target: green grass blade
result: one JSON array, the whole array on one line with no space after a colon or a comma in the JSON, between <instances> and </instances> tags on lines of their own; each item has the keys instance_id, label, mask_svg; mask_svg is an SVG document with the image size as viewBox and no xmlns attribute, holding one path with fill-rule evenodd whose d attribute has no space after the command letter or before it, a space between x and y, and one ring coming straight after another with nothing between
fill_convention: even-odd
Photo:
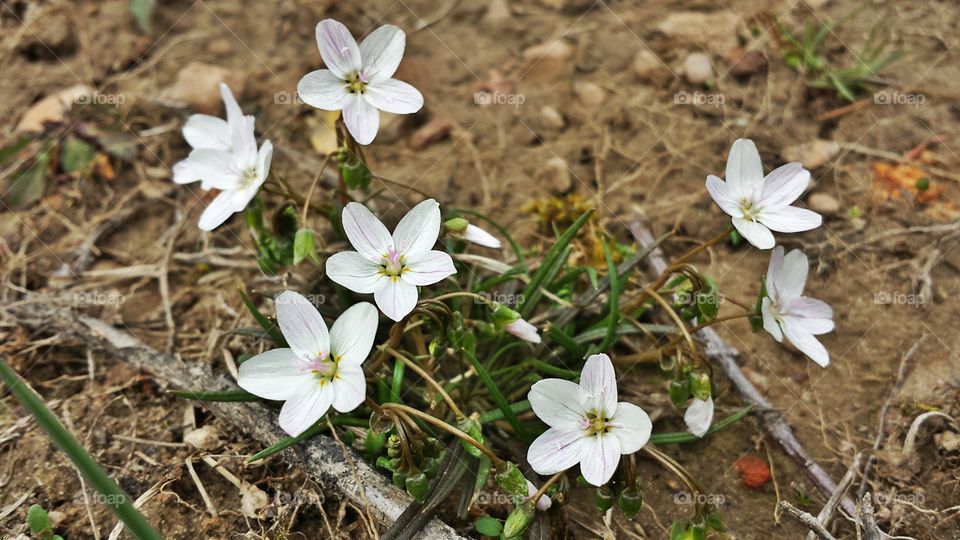
<instances>
[{"instance_id":1,"label":"green grass blade","mask_svg":"<svg viewBox=\"0 0 960 540\"><path fill-rule=\"evenodd\" d=\"M690 433L684 432L672 432L655 434L651 435L649 442L656 445L671 444L678 444L698 441L721 430L738 421L748 414L753 407L747 406L728 417L718 422L714 423L703 437L698 437Z\"/></svg>"},{"instance_id":2,"label":"green grass blade","mask_svg":"<svg viewBox=\"0 0 960 540\"><path fill-rule=\"evenodd\" d=\"M504 415L502 410L498 408L481 414L478 421L482 424L500 420L504 418ZM513 413L518 414L530 410L531 406L528 400L524 400L509 405L509 408Z\"/></svg>"},{"instance_id":3,"label":"green grass blade","mask_svg":"<svg viewBox=\"0 0 960 540\"><path fill-rule=\"evenodd\" d=\"M537 291L544 282L547 275L551 270L558 256L566 249L577 233L583 226L594 212L591 208L583 214L564 232L553 246L548 250L540 267L534 273L531 277L531 281L524 290L523 299L526 302L518 302L518 307L523 307L520 311L525 318L531 311L535 307L534 303L527 303L526 300L533 298L533 294Z\"/></svg>"},{"instance_id":4,"label":"green grass blade","mask_svg":"<svg viewBox=\"0 0 960 540\"><path fill-rule=\"evenodd\" d=\"M550 375L570 380L574 380L580 377L580 372L558 367L543 361L536 359L528 359L526 362L540 371Z\"/></svg>"},{"instance_id":5,"label":"green grass blade","mask_svg":"<svg viewBox=\"0 0 960 540\"><path fill-rule=\"evenodd\" d=\"M465 349L461 349L462 354L466 356L474 368L482 382L486 387L495 403L502 412L504 417L511 425L521 439L527 440L527 433L501 391L490 375L485 366L469 351Z\"/></svg>"},{"instance_id":6,"label":"green grass blade","mask_svg":"<svg viewBox=\"0 0 960 540\"><path fill-rule=\"evenodd\" d=\"M170 392L174 396L191 400L217 402L243 402L260 401L259 397L244 390L207 391L174 390Z\"/></svg>"},{"instance_id":7,"label":"green grass blade","mask_svg":"<svg viewBox=\"0 0 960 540\"><path fill-rule=\"evenodd\" d=\"M601 239L603 249L608 269L610 294L608 313L608 322L605 336L599 348L600 352L607 351L617 339L617 328L620 320L619 313L620 280L618 277L617 268L613 260L612 254L605 240Z\"/></svg>"},{"instance_id":8,"label":"green grass blade","mask_svg":"<svg viewBox=\"0 0 960 540\"><path fill-rule=\"evenodd\" d=\"M68 456L79 471L103 497L105 503L124 524L129 531L141 540L161 540L160 536L132 504L132 500L116 483L92 458L84 448L59 421L43 402L15 373L4 360L0 359L0 376L17 399L35 418L37 422L62 451Z\"/></svg>"},{"instance_id":9,"label":"green grass blade","mask_svg":"<svg viewBox=\"0 0 960 540\"><path fill-rule=\"evenodd\" d=\"M274 444L264 449L247 459L247 463L251 463L273 455L300 442L310 439L320 434L328 428L327 422L323 418L315 424L299 435L285 437ZM359 427L369 427L369 420L349 417L337 416L330 419L331 423L336 426L345 425Z\"/></svg>"},{"instance_id":10,"label":"green grass blade","mask_svg":"<svg viewBox=\"0 0 960 540\"><path fill-rule=\"evenodd\" d=\"M272 323L269 319L260 312L245 292L242 287L238 287L238 291L241 297L243 302L258 323L277 345L282 348L289 346L276 325Z\"/></svg>"},{"instance_id":11,"label":"green grass blade","mask_svg":"<svg viewBox=\"0 0 960 540\"><path fill-rule=\"evenodd\" d=\"M555 341L561 346L580 360L586 356L586 349L579 344L558 326L551 325L547 333Z\"/></svg>"},{"instance_id":12,"label":"green grass blade","mask_svg":"<svg viewBox=\"0 0 960 540\"><path fill-rule=\"evenodd\" d=\"M390 401L396 403L400 403L402 385L405 368L405 363L396 358L395 361L390 390Z\"/></svg>"}]
</instances>

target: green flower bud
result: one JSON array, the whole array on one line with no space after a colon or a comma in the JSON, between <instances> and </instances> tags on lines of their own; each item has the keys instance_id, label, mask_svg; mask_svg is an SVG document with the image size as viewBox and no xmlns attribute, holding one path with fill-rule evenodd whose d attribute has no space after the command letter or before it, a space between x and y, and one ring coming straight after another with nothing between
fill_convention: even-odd
<instances>
[{"instance_id":1,"label":"green flower bud","mask_svg":"<svg viewBox=\"0 0 960 540\"><path fill-rule=\"evenodd\" d=\"M303 260L308 259L317 264L321 263L315 244L315 238L312 230L305 228L301 228L297 230L294 241L294 257L293 261L294 265L300 264Z\"/></svg>"},{"instance_id":2,"label":"green flower bud","mask_svg":"<svg viewBox=\"0 0 960 540\"><path fill-rule=\"evenodd\" d=\"M385 435L381 433L378 433L371 429L367 431L364 443L366 453L370 456L379 456L382 452L385 445Z\"/></svg>"},{"instance_id":3,"label":"green flower bud","mask_svg":"<svg viewBox=\"0 0 960 540\"><path fill-rule=\"evenodd\" d=\"M631 520L635 517L642 507L643 497L639 489L633 486L629 486L621 491L618 501L620 509L626 518Z\"/></svg>"},{"instance_id":4,"label":"green flower bud","mask_svg":"<svg viewBox=\"0 0 960 540\"><path fill-rule=\"evenodd\" d=\"M469 435L477 441L483 444L484 440L481 427L475 418L469 417L465 417L457 423L457 426L460 430ZM482 456L482 452L475 446L462 440L461 443L468 454L478 458Z\"/></svg>"},{"instance_id":5,"label":"green flower bud","mask_svg":"<svg viewBox=\"0 0 960 540\"><path fill-rule=\"evenodd\" d=\"M367 189L372 179L372 174L364 162L356 158L353 158L349 157L337 164L343 177L344 182L347 187L351 189Z\"/></svg>"},{"instance_id":6,"label":"green flower bud","mask_svg":"<svg viewBox=\"0 0 960 540\"><path fill-rule=\"evenodd\" d=\"M393 471L392 480L393 482L398 488L405 489L406 485L406 481L408 476L407 472L403 470L398 469Z\"/></svg>"},{"instance_id":7,"label":"green flower bud","mask_svg":"<svg viewBox=\"0 0 960 540\"><path fill-rule=\"evenodd\" d=\"M711 387L709 375L705 372L698 370L689 373L688 376L690 392L694 398L701 400L706 400L710 398L711 394Z\"/></svg>"},{"instance_id":8,"label":"green flower bud","mask_svg":"<svg viewBox=\"0 0 960 540\"><path fill-rule=\"evenodd\" d=\"M535 504L531 501L526 501L515 508L508 517L502 531L503 537L509 539L519 537L526 529L534 517L535 511Z\"/></svg>"},{"instance_id":9,"label":"green flower bud","mask_svg":"<svg viewBox=\"0 0 960 540\"><path fill-rule=\"evenodd\" d=\"M670 382L668 392L670 400L674 407L678 409L682 408L689 398L690 392L689 382L686 380L676 380Z\"/></svg>"},{"instance_id":10,"label":"green flower bud","mask_svg":"<svg viewBox=\"0 0 960 540\"><path fill-rule=\"evenodd\" d=\"M608 510L613 506L615 497L611 488L605 485L600 487L595 490L595 504L598 511L602 513Z\"/></svg>"},{"instance_id":11,"label":"green flower bud","mask_svg":"<svg viewBox=\"0 0 960 540\"><path fill-rule=\"evenodd\" d=\"M496 482L502 489L510 495L522 497L527 497L527 488L526 479L517 466L512 462L507 461L497 470L494 476Z\"/></svg>"},{"instance_id":12,"label":"green flower bud","mask_svg":"<svg viewBox=\"0 0 960 540\"><path fill-rule=\"evenodd\" d=\"M454 234L463 232L469 224L468 220L458 217L446 221L444 225L447 230Z\"/></svg>"},{"instance_id":13,"label":"green flower bud","mask_svg":"<svg viewBox=\"0 0 960 540\"><path fill-rule=\"evenodd\" d=\"M502 304L495 302L493 302L491 306L493 323L499 327L512 323L520 319L521 315L514 310Z\"/></svg>"},{"instance_id":14,"label":"green flower bud","mask_svg":"<svg viewBox=\"0 0 960 540\"><path fill-rule=\"evenodd\" d=\"M423 502L426 498L429 492L429 481L427 475L421 471L416 471L406 477L405 483L406 491L419 502Z\"/></svg>"},{"instance_id":15,"label":"green flower bud","mask_svg":"<svg viewBox=\"0 0 960 540\"><path fill-rule=\"evenodd\" d=\"M497 332L496 325L493 324L486 321L475 321L475 325L478 335L482 338L486 338L488 339L496 336Z\"/></svg>"}]
</instances>

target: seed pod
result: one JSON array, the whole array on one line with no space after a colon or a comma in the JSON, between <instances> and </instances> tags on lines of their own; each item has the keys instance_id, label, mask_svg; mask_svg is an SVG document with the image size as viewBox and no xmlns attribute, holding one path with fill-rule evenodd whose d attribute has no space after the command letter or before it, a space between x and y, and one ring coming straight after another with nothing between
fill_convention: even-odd
<instances>
[{"instance_id":1,"label":"seed pod","mask_svg":"<svg viewBox=\"0 0 960 540\"><path fill-rule=\"evenodd\" d=\"M601 486L595 490L595 504L599 512L603 513L610 509L614 503L614 494L610 487L606 486Z\"/></svg>"},{"instance_id":2,"label":"seed pod","mask_svg":"<svg viewBox=\"0 0 960 540\"><path fill-rule=\"evenodd\" d=\"M535 511L535 504L531 501L526 501L515 508L508 517L504 526L502 533L504 538L510 539L520 537L533 519Z\"/></svg>"},{"instance_id":3,"label":"seed pod","mask_svg":"<svg viewBox=\"0 0 960 540\"><path fill-rule=\"evenodd\" d=\"M629 486L621 491L618 501L620 509L626 518L632 520L637 514L642 507L643 497L641 492L635 487Z\"/></svg>"},{"instance_id":4,"label":"seed pod","mask_svg":"<svg viewBox=\"0 0 960 540\"><path fill-rule=\"evenodd\" d=\"M512 462L507 461L496 472L494 476L495 480L500 487L510 495L522 497L527 496L527 481L517 466Z\"/></svg>"},{"instance_id":5,"label":"seed pod","mask_svg":"<svg viewBox=\"0 0 960 540\"><path fill-rule=\"evenodd\" d=\"M406 477L405 483L406 491L419 502L423 502L426 498L429 492L429 481L427 475L421 471L416 471Z\"/></svg>"}]
</instances>

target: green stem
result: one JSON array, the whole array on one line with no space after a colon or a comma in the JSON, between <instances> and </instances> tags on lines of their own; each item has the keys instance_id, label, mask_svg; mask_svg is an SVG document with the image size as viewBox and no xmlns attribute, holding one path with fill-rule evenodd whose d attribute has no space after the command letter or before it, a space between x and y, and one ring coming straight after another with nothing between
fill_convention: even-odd
<instances>
[{"instance_id":1,"label":"green stem","mask_svg":"<svg viewBox=\"0 0 960 540\"><path fill-rule=\"evenodd\" d=\"M510 407L509 403L482 363L472 353L465 349L460 350L468 359L481 380L489 392L493 400L504 414L504 418L509 422L516 432L519 437L524 440L528 439L526 431L515 414Z\"/></svg>"},{"instance_id":2,"label":"green stem","mask_svg":"<svg viewBox=\"0 0 960 540\"><path fill-rule=\"evenodd\" d=\"M103 497L106 503L131 533L141 540L160 540L161 536L151 526L132 504L132 500L116 483L92 458L84 448L59 421L43 402L17 375L4 361L0 358L0 376L17 399L35 418L37 422L62 451L68 456L79 471Z\"/></svg>"}]
</instances>

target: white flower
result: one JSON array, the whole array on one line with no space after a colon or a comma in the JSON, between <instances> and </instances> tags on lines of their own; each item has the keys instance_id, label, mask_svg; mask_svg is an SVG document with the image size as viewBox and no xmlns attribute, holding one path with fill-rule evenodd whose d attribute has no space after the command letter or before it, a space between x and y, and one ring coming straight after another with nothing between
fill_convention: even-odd
<instances>
[{"instance_id":1,"label":"white flower","mask_svg":"<svg viewBox=\"0 0 960 540\"><path fill-rule=\"evenodd\" d=\"M644 446L650 438L652 425L648 415L638 406L625 402L617 402L617 384L612 362L606 354L596 354L589 357L582 371L579 385L570 381L559 379L544 379L534 384L528 396L532 409L550 428L533 442L528 450L527 459L534 471L543 475L550 475L567 469L578 463L585 480L595 486L601 486L610 480L618 466L621 454L634 453Z\"/></svg>"},{"instance_id":2,"label":"white flower","mask_svg":"<svg viewBox=\"0 0 960 540\"><path fill-rule=\"evenodd\" d=\"M829 364L829 354L825 348L814 336L830 332L834 329L831 307L823 301L802 296L809 266L808 259L800 250L793 250L784 257L784 249L780 245L773 250L766 277L767 296L763 298L761 308L764 329L780 343L786 337L790 343L820 366L825 367Z\"/></svg>"},{"instance_id":3,"label":"white flower","mask_svg":"<svg viewBox=\"0 0 960 540\"><path fill-rule=\"evenodd\" d=\"M244 116L227 85L220 83L220 89L227 113L227 121L208 115L194 115L189 118L183 130L184 136L193 149L188 158L176 164L173 169L175 183L185 184L202 180L201 187L206 190L214 188L222 190L205 210L199 221L199 228L206 231L215 229L234 213L243 210L252 199L266 179L270 168L273 149L269 139L258 149L254 133L254 117Z\"/></svg>"},{"instance_id":4,"label":"white flower","mask_svg":"<svg viewBox=\"0 0 960 540\"><path fill-rule=\"evenodd\" d=\"M366 386L362 365L372 348L378 324L378 312L371 303L359 303L349 308L334 323L328 334L327 326L316 308L304 297L296 292L286 291L276 298L276 315L280 329L290 348L274 349L258 355L242 363L239 368L238 384L243 389L265 399L285 401L279 416L279 424L284 431L293 436L299 435L318 421L332 405L335 410L345 413L356 409L365 400Z\"/></svg>"},{"instance_id":5,"label":"white flower","mask_svg":"<svg viewBox=\"0 0 960 540\"><path fill-rule=\"evenodd\" d=\"M535 505L536 509L541 511L545 511L549 509L552 505L552 501L548 495L544 494L537 501ZM531 481L526 480L528 492L527 497L528 499L533 496L537 493L538 489Z\"/></svg>"},{"instance_id":6,"label":"white flower","mask_svg":"<svg viewBox=\"0 0 960 540\"><path fill-rule=\"evenodd\" d=\"M714 414L714 403L712 397L706 400L696 399L695 397L684 413L684 420L690 432L698 437L703 437L710 428Z\"/></svg>"},{"instance_id":7,"label":"white flower","mask_svg":"<svg viewBox=\"0 0 960 540\"><path fill-rule=\"evenodd\" d=\"M504 330L523 340L537 344L541 343L541 338L536 327L522 318L520 318L504 325Z\"/></svg>"},{"instance_id":8,"label":"white flower","mask_svg":"<svg viewBox=\"0 0 960 540\"><path fill-rule=\"evenodd\" d=\"M711 196L724 212L731 216L733 224L742 236L757 248L770 249L776 244L771 231L788 233L805 231L820 227L823 218L811 210L790 206L805 191L811 174L798 163L790 163L777 168L764 178L760 155L753 142L747 139L738 139L732 144L726 167L726 182L711 174L707 177L706 186Z\"/></svg>"},{"instance_id":9,"label":"white flower","mask_svg":"<svg viewBox=\"0 0 960 540\"><path fill-rule=\"evenodd\" d=\"M345 126L359 144L366 145L373 141L379 128L379 110L396 114L416 113L423 106L423 95L411 85L391 78L399 66L405 47L405 33L394 25L382 26L369 34L359 46L343 23L327 18L316 25L316 36L321 56L327 68L308 73L299 81L297 91L305 103L320 109L334 111L342 109Z\"/></svg>"},{"instance_id":10,"label":"white flower","mask_svg":"<svg viewBox=\"0 0 960 540\"><path fill-rule=\"evenodd\" d=\"M496 249L501 247L501 241L485 230L472 224L468 224L462 233L459 234L459 238L472 243L482 246Z\"/></svg>"},{"instance_id":11,"label":"white flower","mask_svg":"<svg viewBox=\"0 0 960 540\"><path fill-rule=\"evenodd\" d=\"M456 273L452 258L446 253L432 249L440 233L441 217L438 203L431 198L418 204L401 219L392 236L383 224L362 204L351 202L343 209L343 228L352 246L357 250L337 253L327 259L326 271L331 280L355 292L363 294L373 293L376 304L383 313L398 322L415 308L418 298L417 287L434 284Z\"/></svg>"}]
</instances>

